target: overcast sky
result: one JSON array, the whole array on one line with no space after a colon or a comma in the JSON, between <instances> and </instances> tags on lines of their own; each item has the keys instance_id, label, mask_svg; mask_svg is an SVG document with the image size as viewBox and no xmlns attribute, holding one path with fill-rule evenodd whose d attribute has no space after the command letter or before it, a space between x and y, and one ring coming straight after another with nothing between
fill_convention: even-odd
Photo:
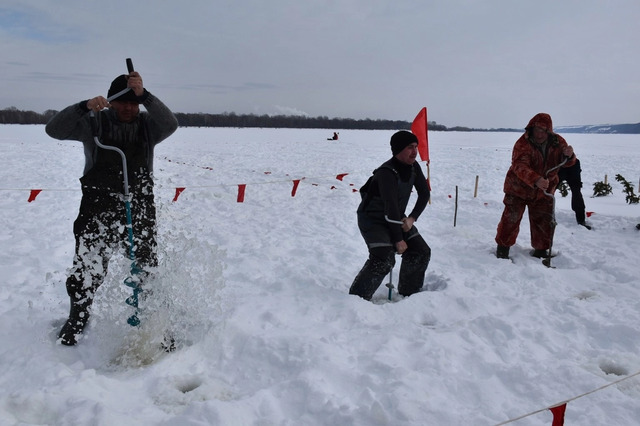
<instances>
[{"instance_id":1,"label":"overcast sky","mask_svg":"<svg viewBox=\"0 0 640 426\"><path fill-rule=\"evenodd\" d=\"M125 59L130 56L146 87L176 112L283 114L353 118L412 120L423 105L429 109L429 120L448 126L523 128L536 112L550 112L555 125L640 123L640 0L195 0L172 1L120 0L93 1L49 0L0 0L0 72L3 80L0 109L12 106L39 112L56 109L106 92L111 81L126 70Z\"/></svg>"}]
</instances>

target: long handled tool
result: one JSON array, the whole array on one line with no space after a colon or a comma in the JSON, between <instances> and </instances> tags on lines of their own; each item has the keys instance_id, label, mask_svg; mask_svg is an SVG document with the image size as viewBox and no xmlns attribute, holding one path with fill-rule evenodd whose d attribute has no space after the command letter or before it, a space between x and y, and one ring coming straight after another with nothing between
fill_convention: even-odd
<instances>
[{"instance_id":1,"label":"long handled tool","mask_svg":"<svg viewBox=\"0 0 640 426\"><path fill-rule=\"evenodd\" d=\"M131 265L130 269L131 275L124 280L125 285L133 289L133 295L126 299L126 303L135 308L135 313L128 318L127 323L132 326L137 326L140 324L139 313L139 295L142 291L139 284L139 279L138 275L143 271L136 265L134 240L131 209L131 197L129 191L129 186L126 156L122 150L116 147L102 144L99 139L99 130L97 118L92 110L90 114L94 141L98 147L107 150L115 151L121 156L122 162L124 182L124 199L126 215L126 226L128 231L129 251L129 257L131 261ZM109 102L119 97L130 90L129 87L107 98ZM127 57L126 61L129 74L134 71L133 65L131 59Z\"/></svg>"},{"instance_id":2,"label":"long handled tool","mask_svg":"<svg viewBox=\"0 0 640 426\"><path fill-rule=\"evenodd\" d=\"M551 268L552 249L555 231L557 224L555 212L555 196L545 190L543 192L546 196L551 197L552 201L551 229L551 236L550 243L547 255L547 257L541 261L546 267ZM569 160L566 156L561 163L554 167L550 169L545 173L545 177L549 175L549 173L561 167Z\"/></svg>"},{"instance_id":3,"label":"long handled tool","mask_svg":"<svg viewBox=\"0 0 640 426\"><path fill-rule=\"evenodd\" d=\"M389 289L388 294L388 300L392 301L392 291L394 288L392 281L393 267L392 267L389 273L389 282L385 286ZM400 225L404 225L404 221L398 221L390 219L387 215L385 215L385 219L388 223L392 223Z\"/></svg>"},{"instance_id":4,"label":"long handled tool","mask_svg":"<svg viewBox=\"0 0 640 426\"><path fill-rule=\"evenodd\" d=\"M551 233L550 243L548 251L546 258L542 260L543 265L549 268L552 268L551 263L552 254L551 249L552 251L553 242L555 231L557 224L555 213L555 198L553 194L543 191L545 195L546 195L552 198L552 202Z\"/></svg>"},{"instance_id":5,"label":"long handled tool","mask_svg":"<svg viewBox=\"0 0 640 426\"><path fill-rule=\"evenodd\" d=\"M392 299L392 292L394 288L394 286L392 280L393 271L393 267L392 267L389 273L389 281L386 285L386 286L388 289L388 300L391 301Z\"/></svg>"}]
</instances>

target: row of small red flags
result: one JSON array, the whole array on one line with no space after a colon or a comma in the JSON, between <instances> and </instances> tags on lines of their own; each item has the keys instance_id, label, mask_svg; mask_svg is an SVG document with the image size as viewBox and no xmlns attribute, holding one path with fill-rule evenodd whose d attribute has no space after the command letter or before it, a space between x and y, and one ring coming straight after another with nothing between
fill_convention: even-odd
<instances>
[{"instance_id":1,"label":"row of small red flags","mask_svg":"<svg viewBox=\"0 0 640 426\"><path fill-rule=\"evenodd\" d=\"M240 203L244 202L245 197L245 193L247 184L238 184L237 202ZM42 189L31 189L28 201L30 203L36 200L36 198L42 191ZM291 193L291 197L294 197L296 194L300 183L303 178L301 179L296 179L292 180L293 185ZM175 202L177 201L180 195L187 187L177 187L175 190L175 194L172 201ZM336 180L343 181L344 177L348 175L348 173L341 173L336 176ZM358 189L353 188L351 192L358 192ZM336 189L336 186L331 186L331 189ZM312 184L316 186L318 184ZM352 186L354 185L350 184Z\"/></svg>"},{"instance_id":2,"label":"row of small red flags","mask_svg":"<svg viewBox=\"0 0 640 426\"><path fill-rule=\"evenodd\" d=\"M237 202L240 203L244 202L246 186L246 184L238 184ZM299 185L302 179L294 179L291 193L291 197L295 197ZM173 201L176 202L181 193L187 188L184 187L177 187ZM336 179L342 181L344 177L348 175L348 173L337 174ZM358 192L358 190L353 187L352 192ZM336 186L331 186L331 189L336 189ZM349 184L352 186L354 184ZM318 184L312 184L317 185Z\"/></svg>"}]
</instances>

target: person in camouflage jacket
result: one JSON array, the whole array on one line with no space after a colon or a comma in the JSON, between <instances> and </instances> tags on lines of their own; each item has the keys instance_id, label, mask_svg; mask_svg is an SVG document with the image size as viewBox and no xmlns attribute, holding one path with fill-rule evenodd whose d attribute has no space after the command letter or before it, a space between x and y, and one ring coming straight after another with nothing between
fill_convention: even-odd
<instances>
[{"instance_id":1,"label":"person in camouflage jacket","mask_svg":"<svg viewBox=\"0 0 640 426\"><path fill-rule=\"evenodd\" d=\"M519 231L520 223L526 209L528 209L533 256L542 258L548 256L553 234L552 220L553 216L553 198L547 194L553 195L559 182L558 171L562 162L567 159L562 167L569 167L575 164L576 158L572 148L563 137L553 132L552 120L549 114L539 113L531 119L525 129L525 133L516 141L512 153L512 161L504 182L504 210L497 228L496 242L497 248L496 254L498 258L509 258L509 248L515 244Z\"/></svg>"}]
</instances>

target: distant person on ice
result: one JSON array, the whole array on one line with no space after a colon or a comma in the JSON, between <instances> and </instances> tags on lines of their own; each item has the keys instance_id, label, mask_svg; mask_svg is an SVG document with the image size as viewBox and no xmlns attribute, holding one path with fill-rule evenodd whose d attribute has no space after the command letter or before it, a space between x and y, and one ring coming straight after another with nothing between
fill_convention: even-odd
<instances>
[{"instance_id":1,"label":"distant person on ice","mask_svg":"<svg viewBox=\"0 0 640 426\"><path fill-rule=\"evenodd\" d=\"M72 271L65 284L70 300L70 315L59 334L60 342L65 345L75 345L88 320L95 293L105 278L109 261L115 246L128 246L128 231L123 196L123 178L121 157L118 153L100 148L95 143L88 113L94 110L99 126L99 139L102 144L118 147L126 153L130 191L136 265L144 271L157 267L156 240L156 213L153 190L153 153L155 145L170 136L179 126L173 113L157 98L145 89L140 74L134 71L118 77L112 82L108 92L108 98L127 88L131 89L110 102L101 95L72 105L57 113L46 125L46 133L54 139L81 141L84 147L85 165L81 179L82 197L78 216L73 225L76 244ZM143 104L147 112L140 112L139 104Z\"/></svg>"},{"instance_id":2,"label":"distant person on ice","mask_svg":"<svg viewBox=\"0 0 640 426\"><path fill-rule=\"evenodd\" d=\"M332 137L331 138L327 138L327 140L338 140L338 133L336 132L334 132Z\"/></svg>"},{"instance_id":3,"label":"distant person on ice","mask_svg":"<svg viewBox=\"0 0 640 426\"><path fill-rule=\"evenodd\" d=\"M525 132L515 143L512 154L512 162L504 181L504 210L498 226L495 240L497 244L496 257L508 259L510 249L516 242L522 217L526 207L528 210L531 236L532 256L546 258L551 245L553 230L551 223L553 216L553 199L543 192L553 194L559 182L558 167L566 157L568 159L563 167L570 167L575 164L576 158L572 147L559 135L553 132L552 120L549 114L539 113L533 117L525 128Z\"/></svg>"},{"instance_id":4,"label":"distant person on ice","mask_svg":"<svg viewBox=\"0 0 640 426\"><path fill-rule=\"evenodd\" d=\"M349 293L370 300L394 265L396 252L402 255L402 262L399 274L398 293L404 296L409 296L421 290L431 254L431 250L414 225L425 208L430 197L430 191L424 175L416 160L418 140L414 134L408 131L399 131L392 136L390 142L393 157L374 170L373 175L361 189L362 200L357 210L358 226L368 248L369 257L351 286ZM411 194L415 187L418 197L413 209L407 217L405 213Z\"/></svg>"}]
</instances>

